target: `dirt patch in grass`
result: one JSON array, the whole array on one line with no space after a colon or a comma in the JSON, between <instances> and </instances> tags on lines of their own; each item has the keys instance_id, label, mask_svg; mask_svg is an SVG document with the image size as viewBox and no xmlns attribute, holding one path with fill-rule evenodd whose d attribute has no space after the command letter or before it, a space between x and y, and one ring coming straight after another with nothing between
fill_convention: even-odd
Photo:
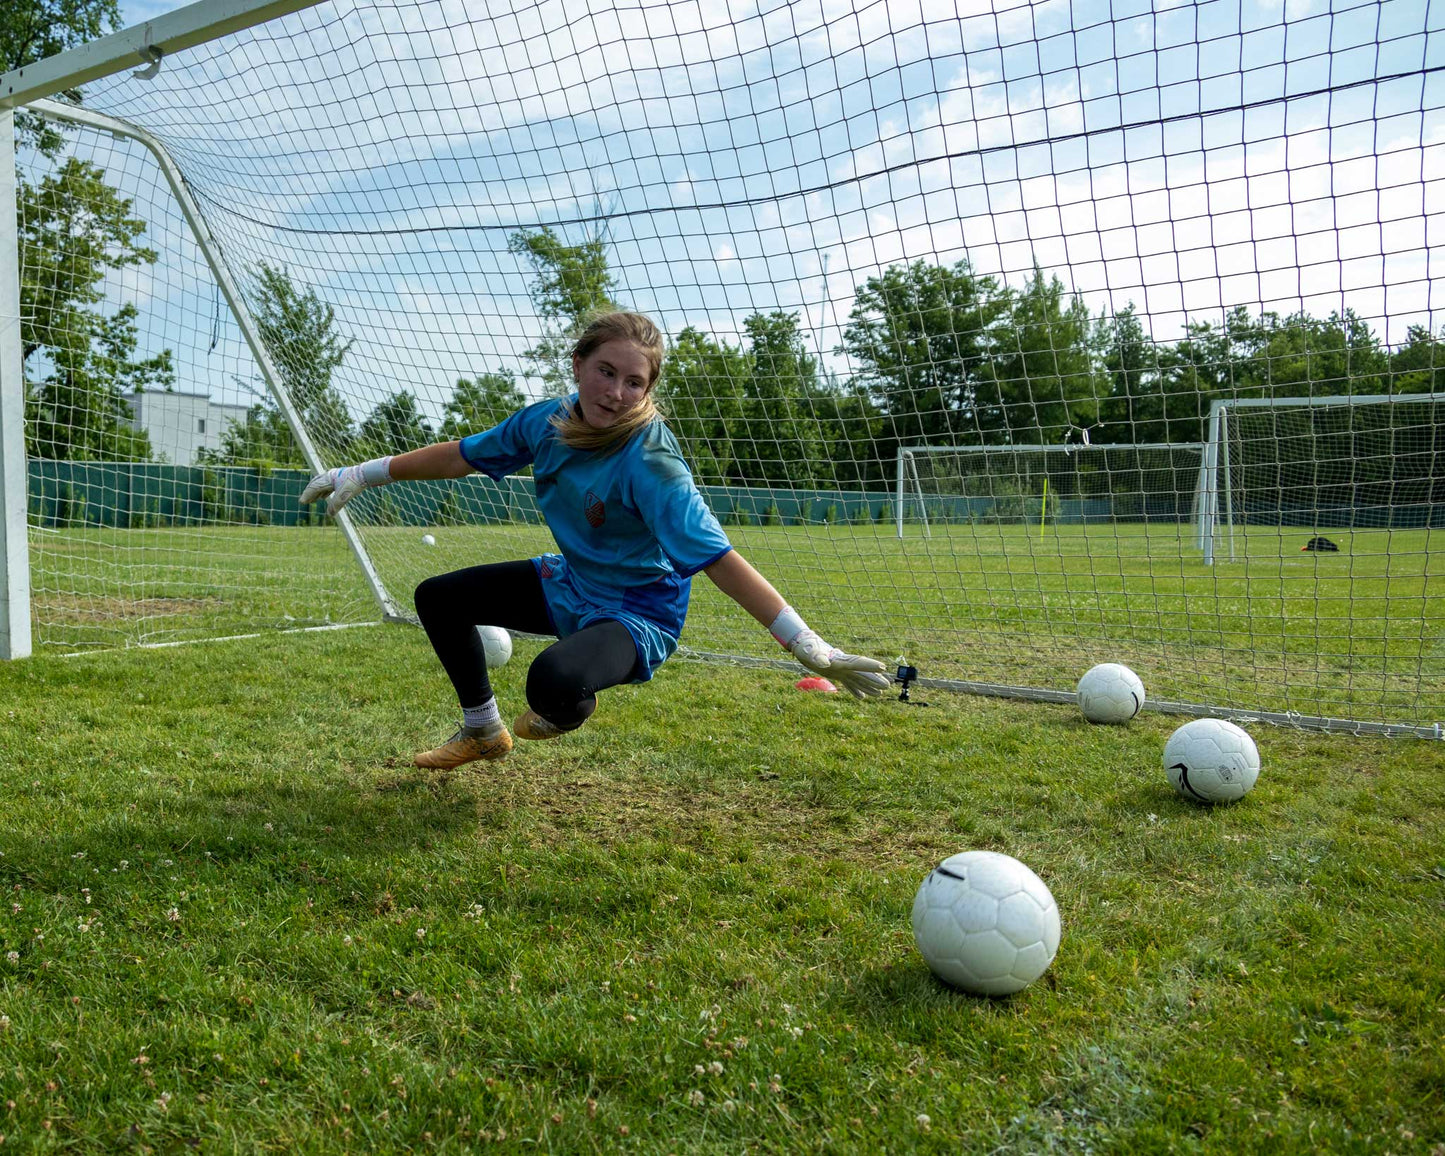
<instances>
[{"instance_id":1,"label":"dirt patch in grass","mask_svg":"<svg viewBox=\"0 0 1445 1156\"><path fill-rule=\"evenodd\" d=\"M218 610L222 605L222 600L214 597L198 598L166 597L127 599L105 596L63 595L52 594L37 596L33 603L35 615L43 622L91 623L166 617Z\"/></svg>"}]
</instances>

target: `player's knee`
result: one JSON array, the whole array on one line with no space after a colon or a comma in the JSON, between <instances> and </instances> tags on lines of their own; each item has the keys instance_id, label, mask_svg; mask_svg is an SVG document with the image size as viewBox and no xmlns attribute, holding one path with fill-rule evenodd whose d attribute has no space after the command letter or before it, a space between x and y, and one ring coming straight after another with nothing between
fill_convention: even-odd
<instances>
[{"instance_id":1,"label":"player's knee","mask_svg":"<svg viewBox=\"0 0 1445 1156\"><path fill-rule=\"evenodd\" d=\"M526 690L528 705L539 715L558 726L569 728L581 725L595 710L596 698L586 686L584 674L565 659L545 649L533 662L529 669Z\"/></svg>"},{"instance_id":2,"label":"player's knee","mask_svg":"<svg viewBox=\"0 0 1445 1156\"><path fill-rule=\"evenodd\" d=\"M442 585L441 576L432 576L419 583L414 592L414 603L418 616L425 620L436 608L440 597Z\"/></svg>"}]
</instances>

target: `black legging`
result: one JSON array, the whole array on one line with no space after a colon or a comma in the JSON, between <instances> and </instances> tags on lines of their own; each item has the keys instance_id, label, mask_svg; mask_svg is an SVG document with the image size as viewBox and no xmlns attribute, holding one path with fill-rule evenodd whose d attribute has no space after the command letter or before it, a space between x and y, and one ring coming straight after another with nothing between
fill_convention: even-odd
<instances>
[{"instance_id":1,"label":"black legging","mask_svg":"<svg viewBox=\"0 0 1445 1156\"><path fill-rule=\"evenodd\" d=\"M425 579L415 590L415 608L437 655L451 679L462 707L480 706L493 695L477 625L489 625L536 634L555 634L535 566L529 560L483 565ZM638 657L632 636L620 622L609 620L594 624L546 648L534 660L528 672L526 696L532 710L563 730L578 727L596 710L596 692L631 679Z\"/></svg>"}]
</instances>

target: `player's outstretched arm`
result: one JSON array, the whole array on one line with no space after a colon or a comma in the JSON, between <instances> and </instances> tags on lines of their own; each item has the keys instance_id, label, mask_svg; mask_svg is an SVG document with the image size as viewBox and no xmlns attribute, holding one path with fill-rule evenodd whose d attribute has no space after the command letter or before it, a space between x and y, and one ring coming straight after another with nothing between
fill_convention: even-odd
<instances>
[{"instance_id":1,"label":"player's outstretched arm","mask_svg":"<svg viewBox=\"0 0 1445 1156\"><path fill-rule=\"evenodd\" d=\"M776 640L808 669L836 679L855 696L861 698L882 694L890 685L885 664L875 659L846 653L832 646L811 630L768 581L734 549L704 570L717 586L770 631Z\"/></svg>"},{"instance_id":2,"label":"player's outstretched arm","mask_svg":"<svg viewBox=\"0 0 1445 1156\"><path fill-rule=\"evenodd\" d=\"M460 478L474 471L461 454L459 441L448 441L394 456L378 458L356 465L333 468L313 477L302 493L300 503L305 504L327 496L326 514L334 516L362 489L407 480L428 480Z\"/></svg>"}]
</instances>

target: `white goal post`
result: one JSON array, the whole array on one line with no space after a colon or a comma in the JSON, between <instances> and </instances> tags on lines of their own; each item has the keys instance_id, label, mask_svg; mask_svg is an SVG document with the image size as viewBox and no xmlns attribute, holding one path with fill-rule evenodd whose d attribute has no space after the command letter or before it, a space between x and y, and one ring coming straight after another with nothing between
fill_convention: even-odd
<instances>
[{"instance_id":1,"label":"white goal post","mask_svg":"<svg viewBox=\"0 0 1445 1156\"><path fill-rule=\"evenodd\" d=\"M164 56L311 6L320 0L200 0L190 5L0 76L0 223L0 324L0 660L28 657L32 651L30 559L27 520L29 500L24 425L27 392L21 329L20 266L17 231L7 224L17 220L15 136L15 109L24 108L73 123L85 123L86 112L45 98L136 65L154 72ZM97 115L88 123L141 141L158 159L219 279L225 272L204 236L205 227L165 150L143 130ZM375 575L362 550L357 556L374 583ZM373 587L385 609L389 603L378 582ZM356 550L361 548L349 526L344 527ZM235 309L227 281L222 281L223 290Z\"/></svg>"},{"instance_id":2,"label":"white goal post","mask_svg":"<svg viewBox=\"0 0 1445 1156\"><path fill-rule=\"evenodd\" d=\"M1415 406L1418 420L1404 423L1405 428L1439 432L1445 413L1445 393L1406 393L1382 395L1357 394L1219 399L1211 403L1195 502L1198 513L1198 545L1207 566L1217 562L1221 543L1229 562L1237 561L1235 527L1248 524L1248 515L1236 516L1236 496L1251 474L1266 470L1276 475L1267 486L1275 507L1262 515L1272 524L1282 524L1292 513L1296 519L1310 515L1307 523L1322 530L1341 525L1353 530L1359 520L1353 494L1343 508L1332 502L1321 503L1316 495L1321 489L1362 483L1340 481L1358 472L1362 458L1376 459L1384 468L1374 471L1387 477L1398 452L1393 445L1380 445L1366 454L1354 443L1318 452L1320 442L1354 434L1353 417L1371 410L1390 414L1384 423L1376 423L1376 435L1395 432L1394 414ZM1305 415L1307 425L1291 430L1279 430L1277 420L1260 433L1240 429L1242 419L1259 414L1291 414ZM1297 476L1292 484L1281 475L1283 444L1293 444L1308 453L1292 452L1289 457L1303 458L1310 477ZM1332 430L1318 431L1309 415L1339 416ZM1253 464L1238 459L1245 442L1263 449ZM1437 523L1428 513L1421 523L1424 528L1445 528L1445 516ZM1328 476L1329 469L1341 471L1334 479ZM1289 465L1298 470L1302 463L1293 460Z\"/></svg>"},{"instance_id":3,"label":"white goal post","mask_svg":"<svg viewBox=\"0 0 1445 1156\"><path fill-rule=\"evenodd\" d=\"M176 164L159 141L143 129L116 118L46 99L30 102L28 109L58 123L83 126L107 133L113 138L134 140L154 157L219 290L239 329L266 385L311 471L318 474L327 469L298 413L252 317L248 305L236 285ZM342 509L334 518L355 558L385 620L401 617L347 511ZM297 4L271 5L291 12Z\"/></svg>"},{"instance_id":4,"label":"white goal post","mask_svg":"<svg viewBox=\"0 0 1445 1156\"><path fill-rule=\"evenodd\" d=\"M916 445L899 447L895 469L895 531L903 539L907 512L915 509L923 533L930 537L929 500L952 521L1014 525L1071 522L1081 525L1152 520L1183 523L1197 520L1197 477L1203 461L1204 443L1079 443L984 445ZM959 463L956 470L934 464L952 459ZM1179 486L1187 474L1189 488ZM924 472L933 488L924 485ZM1180 504L1187 494L1188 506Z\"/></svg>"}]
</instances>

